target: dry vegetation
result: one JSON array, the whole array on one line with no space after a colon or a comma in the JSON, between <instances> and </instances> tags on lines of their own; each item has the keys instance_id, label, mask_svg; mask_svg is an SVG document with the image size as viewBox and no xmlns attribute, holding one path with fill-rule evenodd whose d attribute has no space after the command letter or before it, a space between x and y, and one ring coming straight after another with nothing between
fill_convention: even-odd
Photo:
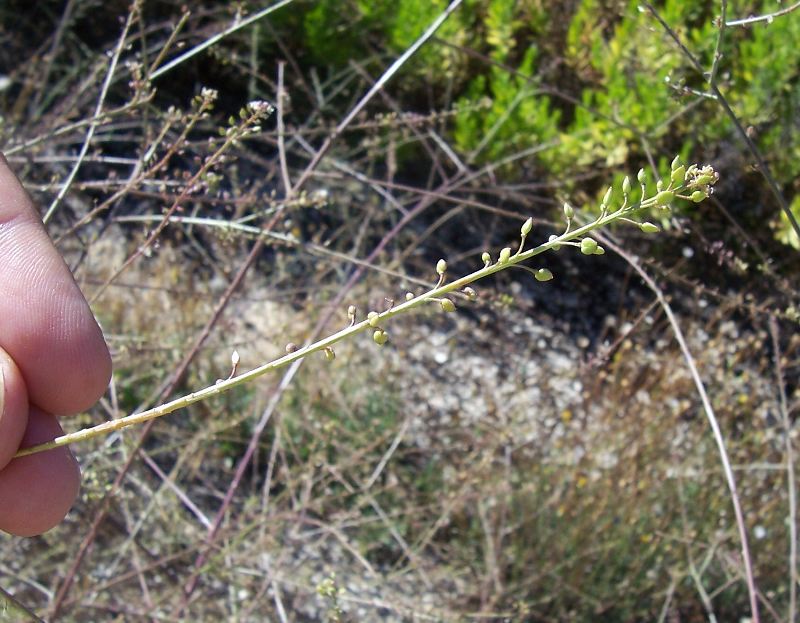
<instances>
[{"instance_id":1,"label":"dry vegetation","mask_svg":"<svg viewBox=\"0 0 800 623\"><path fill-rule=\"evenodd\" d=\"M750 616L741 545L720 458L696 388L663 308L628 263L613 253L588 259L564 248L547 260L557 279L539 284L523 272L507 271L481 286L479 301L446 316L433 310L397 319L389 346L379 350L366 335L337 347L335 362L316 356L283 372L149 424L74 447L85 474L81 499L62 526L34 540L0 536L0 587L47 621L569 621L735 621ZM446 256L455 275L480 265L480 252L512 244L525 217L534 216L537 240L554 232L565 195L583 206L608 182L604 170L545 177L532 144L517 146L485 165L455 152L449 140L457 107L444 84L426 83L417 66L403 67L346 126L342 123L398 55L380 49L335 68L315 64L266 17L238 28L257 8L207 1L182 14L167 2L11 2L0 7L0 146L42 210L51 234L92 304L114 355L115 374L107 395L92 411L64 423L68 431L124 415L228 377L234 349L247 369L347 324L347 305L373 310L435 281L435 259ZM681 212L656 239L624 228L606 234L632 253L671 301L721 426L745 513L762 621L796 621L792 586L789 478L798 404L797 251L742 223L741 206L765 191L742 146L718 159L721 189L700 219ZM459 40L427 42L426 53L451 59ZM270 116L247 103L264 100L277 106ZM211 43L165 71L167 61ZM489 71L473 56L471 71ZM709 145L699 159L720 151Z\"/></svg>"}]
</instances>

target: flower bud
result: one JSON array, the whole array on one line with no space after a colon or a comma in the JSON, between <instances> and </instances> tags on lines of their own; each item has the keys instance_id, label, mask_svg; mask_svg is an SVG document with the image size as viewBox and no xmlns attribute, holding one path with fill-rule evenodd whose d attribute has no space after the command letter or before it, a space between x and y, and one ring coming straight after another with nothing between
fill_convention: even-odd
<instances>
[{"instance_id":1,"label":"flower bud","mask_svg":"<svg viewBox=\"0 0 800 623\"><path fill-rule=\"evenodd\" d=\"M626 176L625 177L622 184L622 192L626 195L630 193L631 187L630 177Z\"/></svg>"},{"instance_id":2,"label":"flower bud","mask_svg":"<svg viewBox=\"0 0 800 623\"><path fill-rule=\"evenodd\" d=\"M437 263L436 267L436 271L440 276L444 274L446 272L447 268L447 263L444 259L440 259Z\"/></svg>"},{"instance_id":3,"label":"flower bud","mask_svg":"<svg viewBox=\"0 0 800 623\"><path fill-rule=\"evenodd\" d=\"M240 356L237 350L232 351L231 359L231 363L234 367L238 366L238 365L240 361Z\"/></svg>"},{"instance_id":4,"label":"flower bud","mask_svg":"<svg viewBox=\"0 0 800 623\"><path fill-rule=\"evenodd\" d=\"M298 350L297 344L290 342L285 346L285 350L287 354L290 354Z\"/></svg>"},{"instance_id":5,"label":"flower bud","mask_svg":"<svg viewBox=\"0 0 800 623\"><path fill-rule=\"evenodd\" d=\"M501 250L499 257L498 263L503 264L507 263L510 259L511 253L511 248L507 247Z\"/></svg>"},{"instance_id":6,"label":"flower bud","mask_svg":"<svg viewBox=\"0 0 800 623\"><path fill-rule=\"evenodd\" d=\"M535 277L537 281L544 282L548 281L553 279L553 275L551 271L545 268L539 268L535 273Z\"/></svg>"},{"instance_id":7,"label":"flower bud","mask_svg":"<svg viewBox=\"0 0 800 623\"><path fill-rule=\"evenodd\" d=\"M379 346L383 346L388 340L388 334L384 330L378 329L373 334L373 339L375 343Z\"/></svg>"},{"instance_id":8,"label":"flower bud","mask_svg":"<svg viewBox=\"0 0 800 623\"><path fill-rule=\"evenodd\" d=\"M604 196L602 201L602 205L607 206L608 206L611 200L613 191L612 187L609 186Z\"/></svg>"},{"instance_id":9,"label":"flower bud","mask_svg":"<svg viewBox=\"0 0 800 623\"><path fill-rule=\"evenodd\" d=\"M484 251L481 257L481 258L485 265L487 265L491 264L491 257L489 253Z\"/></svg>"},{"instance_id":10,"label":"flower bud","mask_svg":"<svg viewBox=\"0 0 800 623\"><path fill-rule=\"evenodd\" d=\"M378 313L374 311L370 311L368 315L368 319L370 327L377 327L378 325L379 319L379 315Z\"/></svg>"},{"instance_id":11,"label":"flower bud","mask_svg":"<svg viewBox=\"0 0 800 623\"><path fill-rule=\"evenodd\" d=\"M325 357L326 361L330 362L334 360L335 358L335 354L334 350L330 347L326 347L323 352Z\"/></svg>"},{"instance_id":12,"label":"flower bud","mask_svg":"<svg viewBox=\"0 0 800 623\"><path fill-rule=\"evenodd\" d=\"M548 239L548 243L552 243L559 238L557 236L553 234L554 235L550 235ZM555 244L551 247L553 251L557 251L561 248L561 244Z\"/></svg>"},{"instance_id":13,"label":"flower bud","mask_svg":"<svg viewBox=\"0 0 800 623\"><path fill-rule=\"evenodd\" d=\"M646 183L646 174L645 170L642 168L638 171L637 178L638 180L641 185L645 185Z\"/></svg>"},{"instance_id":14,"label":"flower bud","mask_svg":"<svg viewBox=\"0 0 800 623\"><path fill-rule=\"evenodd\" d=\"M671 171L674 171L673 172L678 169L681 165L680 156L676 155L671 164Z\"/></svg>"},{"instance_id":15,"label":"flower bud","mask_svg":"<svg viewBox=\"0 0 800 623\"><path fill-rule=\"evenodd\" d=\"M477 300L478 296L476 291L471 287L468 286L463 289L463 292L471 302Z\"/></svg>"},{"instance_id":16,"label":"flower bud","mask_svg":"<svg viewBox=\"0 0 800 623\"><path fill-rule=\"evenodd\" d=\"M581 240L580 249L582 254L586 255L590 255L594 254L598 247L597 242L592 238L588 237Z\"/></svg>"},{"instance_id":17,"label":"flower bud","mask_svg":"<svg viewBox=\"0 0 800 623\"><path fill-rule=\"evenodd\" d=\"M698 203L702 201L706 198L706 194L702 191L701 190L697 190L692 193L690 198L693 202Z\"/></svg>"},{"instance_id":18,"label":"flower bud","mask_svg":"<svg viewBox=\"0 0 800 623\"><path fill-rule=\"evenodd\" d=\"M667 206L673 201L675 197L675 193L671 191L660 191L655 198L655 204L658 206Z\"/></svg>"},{"instance_id":19,"label":"flower bud","mask_svg":"<svg viewBox=\"0 0 800 623\"><path fill-rule=\"evenodd\" d=\"M702 174L697 177L693 182L694 185L702 186L703 185L713 184L717 180L716 176L711 174Z\"/></svg>"},{"instance_id":20,"label":"flower bud","mask_svg":"<svg viewBox=\"0 0 800 623\"><path fill-rule=\"evenodd\" d=\"M642 232L650 234L651 233L657 233L660 231L659 227L652 223L648 222L643 222L645 223L638 224Z\"/></svg>"},{"instance_id":21,"label":"flower bud","mask_svg":"<svg viewBox=\"0 0 800 623\"><path fill-rule=\"evenodd\" d=\"M565 202L563 205L563 210L565 217L567 220L571 220L574 216L574 211L573 207L569 204Z\"/></svg>"},{"instance_id":22,"label":"flower bud","mask_svg":"<svg viewBox=\"0 0 800 623\"><path fill-rule=\"evenodd\" d=\"M521 235L524 237L528 235L531 232L533 224L533 218L528 218L523 224L521 228Z\"/></svg>"},{"instance_id":23,"label":"flower bud","mask_svg":"<svg viewBox=\"0 0 800 623\"><path fill-rule=\"evenodd\" d=\"M449 313L455 311L456 309L455 305L452 300L447 298L443 298L440 302L441 307L444 311Z\"/></svg>"},{"instance_id":24,"label":"flower bud","mask_svg":"<svg viewBox=\"0 0 800 623\"><path fill-rule=\"evenodd\" d=\"M656 184L657 193L662 191L664 186L663 181L664 180L658 180Z\"/></svg>"},{"instance_id":25,"label":"flower bud","mask_svg":"<svg viewBox=\"0 0 800 623\"><path fill-rule=\"evenodd\" d=\"M598 245L595 250L594 249L593 255L604 255L605 253L605 249L601 246Z\"/></svg>"},{"instance_id":26,"label":"flower bud","mask_svg":"<svg viewBox=\"0 0 800 623\"><path fill-rule=\"evenodd\" d=\"M405 296L405 300L407 301L411 301L414 297L414 294L411 292L407 292Z\"/></svg>"},{"instance_id":27,"label":"flower bud","mask_svg":"<svg viewBox=\"0 0 800 623\"><path fill-rule=\"evenodd\" d=\"M350 317L355 317L357 311L355 306L353 305L349 305L347 313L349 318Z\"/></svg>"},{"instance_id":28,"label":"flower bud","mask_svg":"<svg viewBox=\"0 0 800 623\"><path fill-rule=\"evenodd\" d=\"M686 170L685 166L681 165L675 169L671 173L671 179L673 183L677 184L681 184L684 182Z\"/></svg>"}]
</instances>

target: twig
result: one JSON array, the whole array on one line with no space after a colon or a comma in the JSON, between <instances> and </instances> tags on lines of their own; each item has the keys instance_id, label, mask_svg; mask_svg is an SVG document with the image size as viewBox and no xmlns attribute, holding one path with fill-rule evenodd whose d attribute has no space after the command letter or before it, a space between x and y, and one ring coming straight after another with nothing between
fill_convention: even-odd
<instances>
[{"instance_id":1,"label":"twig","mask_svg":"<svg viewBox=\"0 0 800 623\"><path fill-rule=\"evenodd\" d=\"M751 154L755 158L760 172L767 182L770 189L795 232L800 239L800 226L771 173L771 169L750 137L747 133L725 97L715 83L709 83L709 87L716 97L726 114L732 122ZM681 41L677 34L666 22L650 2L645 1L644 3L652 14L699 73L704 76L704 70L698 59L691 53Z\"/></svg>"},{"instance_id":2,"label":"twig","mask_svg":"<svg viewBox=\"0 0 800 623\"><path fill-rule=\"evenodd\" d=\"M734 475L719 424L698 371L679 324L661 289L642 267L638 260L618 246L602 234L596 233L596 237L625 260L640 276L645 283L655 294L667 317L680 348L683 354L701 401L715 440L731 497L741 544L741 549L753 623L759 623L758 604L753 570L748 543L746 526Z\"/></svg>"},{"instance_id":3,"label":"twig","mask_svg":"<svg viewBox=\"0 0 800 623\"><path fill-rule=\"evenodd\" d=\"M260 11L220 32L179 56L150 74L149 79L154 80L161 76L180 64L215 44L225 37L245 27L277 10L293 2L293 0L281 0L275 4Z\"/></svg>"},{"instance_id":4,"label":"twig","mask_svg":"<svg viewBox=\"0 0 800 623\"><path fill-rule=\"evenodd\" d=\"M89 126L76 162L42 219L43 223L47 223L68 191L80 168L90 145L96 129L101 120L101 115L109 87L114 76L119 59L124 48L129 30L139 12L141 0L135 0L129 12L124 26L116 47L111 57L108 70L97 101L92 121Z\"/></svg>"},{"instance_id":5,"label":"twig","mask_svg":"<svg viewBox=\"0 0 800 623\"><path fill-rule=\"evenodd\" d=\"M794 623L796 618L797 586L798 579L797 560L798 555L796 481L794 466L794 455L792 437L792 425L787 404L787 397L784 372L782 363L779 336L779 325L774 315L769 318L769 328L773 345L773 355L780 402L780 410L785 431L786 455L786 464L789 510L789 564L790 568L789 579L790 583L788 623Z\"/></svg>"},{"instance_id":6,"label":"twig","mask_svg":"<svg viewBox=\"0 0 800 623\"><path fill-rule=\"evenodd\" d=\"M731 21L726 23L727 26L742 26L764 21L771 24L775 17L776 18L787 14L799 8L800 8L800 2L795 3L795 4L775 12L758 16L752 16Z\"/></svg>"},{"instance_id":7,"label":"twig","mask_svg":"<svg viewBox=\"0 0 800 623\"><path fill-rule=\"evenodd\" d=\"M280 169L285 191L285 200L291 200L292 196L292 185L287 164L285 144L284 109L284 100L285 96L284 85L284 75L285 61L278 61L277 93L276 109L277 123L277 139Z\"/></svg>"}]
</instances>

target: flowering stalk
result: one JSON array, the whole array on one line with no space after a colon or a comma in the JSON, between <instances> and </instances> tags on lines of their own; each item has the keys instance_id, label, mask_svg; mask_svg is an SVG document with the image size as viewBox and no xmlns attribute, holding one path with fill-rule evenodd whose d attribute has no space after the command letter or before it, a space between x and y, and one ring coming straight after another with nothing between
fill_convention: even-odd
<instances>
[{"instance_id":1,"label":"flowering stalk","mask_svg":"<svg viewBox=\"0 0 800 623\"><path fill-rule=\"evenodd\" d=\"M520 232L521 242L516 253L509 246L501 250L497 261L493 263L488 252L482 254L483 267L449 283L444 283L448 264L443 259L438 262L436 268L438 278L437 285L421 295L407 294L404 302L381 312L371 311L363 321L356 322L356 309L351 305L347 312L349 323L347 327L304 347L287 346L287 354L253 369L234 376L239 360L235 350L232 359L233 371L230 377L214 384L145 411L60 436L51 441L20 450L14 458L21 457L81 441L154 419L227 391L317 352L322 352L326 360L331 361L335 358L333 345L358 333L370 331L374 342L380 346L388 341L389 335L383 327L395 317L432 302L437 303L445 313L455 311L455 303L445 295L456 293L470 301L478 298L470 284L512 267L522 268L532 273L538 281L550 281L554 276L547 268L532 269L521 264L549 250L556 250L563 246L574 246L586 255L602 255L605 251L589 234L616 221L632 222L646 233L653 233L659 229L650 223L641 223L631 218L641 211L651 208L669 209L669 204L676 198L699 202L709 196L718 176L711 166L682 166L677 158L673 161L668 186L659 181L656 194L646 199L646 183L644 171L640 171L638 177L642 190L642 200L629 205L630 182L627 177L622 185L623 203L617 210L608 212L612 193L606 191L599 214L596 220L572 230L574 209L565 203L566 230L559 236L552 235L548 241L526 251L523 246L532 229L532 219L525 220Z\"/></svg>"}]
</instances>

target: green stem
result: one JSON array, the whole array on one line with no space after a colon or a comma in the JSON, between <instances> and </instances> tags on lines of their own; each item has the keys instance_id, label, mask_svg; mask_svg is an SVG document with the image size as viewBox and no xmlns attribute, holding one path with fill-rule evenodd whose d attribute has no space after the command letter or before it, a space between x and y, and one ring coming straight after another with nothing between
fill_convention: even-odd
<instances>
[{"instance_id":1,"label":"green stem","mask_svg":"<svg viewBox=\"0 0 800 623\"><path fill-rule=\"evenodd\" d=\"M374 329L377 324L365 319L318 341L232 378L216 382L212 385L147 410L57 437L50 441L19 450L14 457L18 458L82 441L155 419L211 397L221 394L270 372L277 370L316 352L322 351L355 334ZM447 294L461 290L468 285L523 262L554 248L580 238L593 231L638 210L656 206L655 196L632 206L624 205L615 212L602 215L594 221L550 240L532 249L516 253L503 263L495 262L447 284L438 285L419 296L378 314L377 325L382 326L393 318ZM671 190L678 191L682 187L677 187Z\"/></svg>"}]
</instances>

